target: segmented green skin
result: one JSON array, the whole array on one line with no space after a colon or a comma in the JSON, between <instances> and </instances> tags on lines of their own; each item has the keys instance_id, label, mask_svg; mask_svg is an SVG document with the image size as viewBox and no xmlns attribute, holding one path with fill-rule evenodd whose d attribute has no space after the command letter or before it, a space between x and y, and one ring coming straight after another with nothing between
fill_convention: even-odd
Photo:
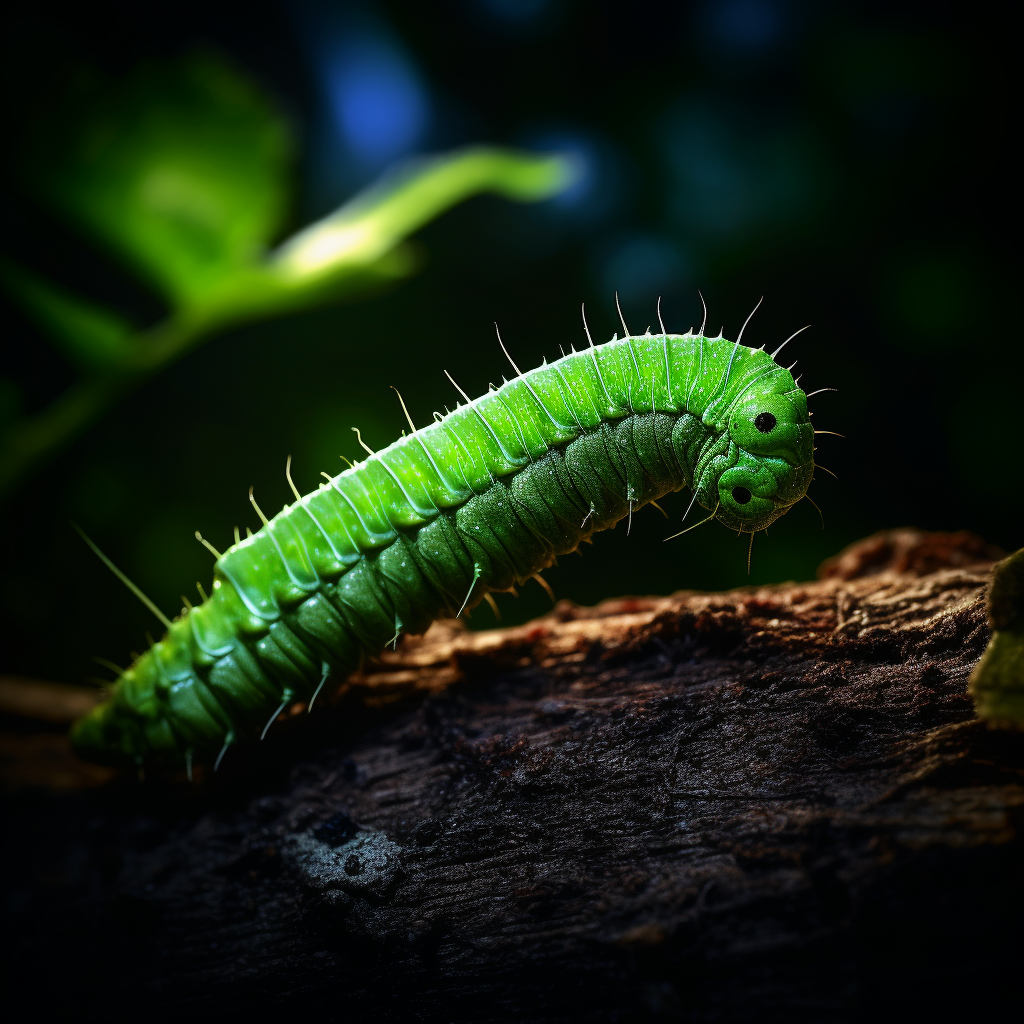
<instances>
[{"instance_id":1,"label":"segmented green skin","mask_svg":"<svg viewBox=\"0 0 1024 1024\"><path fill-rule=\"evenodd\" d=\"M647 334L591 347L529 372L389 446L305 496L216 560L211 597L176 620L166 635L124 672L109 699L77 723L72 735L77 751L93 760L172 764L212 755L231 743L260 732L276 708L293 700L309 701L328 672L335 684L402 632L422 632L432 620L476 605L488 590L502 591L521 583L594 534L670 491L693 487L697 501L728 526L750 532L766 527L804 495L813 473L813 437L803 390L767 353L704 336Z\"/></svg>"}]
</instances>

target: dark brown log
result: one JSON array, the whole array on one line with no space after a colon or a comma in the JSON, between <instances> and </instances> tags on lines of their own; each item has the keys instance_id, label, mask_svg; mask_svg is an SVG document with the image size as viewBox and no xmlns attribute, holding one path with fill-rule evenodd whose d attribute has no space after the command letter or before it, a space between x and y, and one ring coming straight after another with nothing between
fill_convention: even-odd
<instances>
[{"instance_id":1,"label":"dark brown log","mask_svg":"<svg viewBox=\"0 0 1024 1024\"><path fill-rule=\"evenodd\" d=\"M443 622L366 670L328 712L286 717L262 746L201 785L127 780L58 797L24 789L8 799L7 818L20 838L5 875L13 886L19 986L32 985L40 1002L86 1016L143 1010L156 1020L248 1014L336 1020L854 1021L870 1013L945 1016L957 1009L985 1014L1005 995L1020 969L1019 923L1024 905L1024 735L987 728L975 718L966 683L989 638L983 598L995 552L970 536L895 531L864 541L830 562L817 582L708 594L610 601L590 610L565 604L527 626L475 634Z\"/></svg>"}]
</instances>

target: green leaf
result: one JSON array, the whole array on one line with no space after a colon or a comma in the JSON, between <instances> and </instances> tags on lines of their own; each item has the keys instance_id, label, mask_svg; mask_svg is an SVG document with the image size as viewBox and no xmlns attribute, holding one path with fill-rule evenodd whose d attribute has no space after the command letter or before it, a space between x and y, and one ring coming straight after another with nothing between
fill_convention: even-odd
<instances>
[{"instance_id":1,"label":"green leaf","mask_svg":"<svg viewBox=\"0 0 1024 1024\"><path fill-rule=\"evenodd\" d=\"M122 363L131 350L132 327L114 312L67 293L45 280L6 260L0 262L0 283L12 298L22 307L74 362L86 369L106 368Z\"/></svg>"},{"instance_id":2,"label":"green leaf","mask_svg":"<svg viewBox=\"0 0 1024 1024\"><path fill-rule=\"evenodd\" d=\"M992 725L1020 729L1024 728L1024 548L994 566L986 604L992 633L990 642L970 678L968 689L974 699L977 715Z\"/></svg>"},{"instance_id":3,"label":"green leaf","mask_svg":"<svg viewBox=\"0 0 1024 1024\"><path fill-rule=\"evenodd\" d=\"M146 66L117 86L103 88L78 109L50 125L27 172L43 198L93 233L151 281L177 307L192 305L223 278L260 258L280 225L288 197L287 170L292 147L286 123L272 103L253 83L219 57L204 52L173 63Z\"/></svg>"}]
</instances>

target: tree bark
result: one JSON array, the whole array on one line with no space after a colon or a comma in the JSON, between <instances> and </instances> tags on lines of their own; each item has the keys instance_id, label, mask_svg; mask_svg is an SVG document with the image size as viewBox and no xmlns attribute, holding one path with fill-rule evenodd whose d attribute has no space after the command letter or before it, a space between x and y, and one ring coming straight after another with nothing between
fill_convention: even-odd
<instances>
[{"instance_id":1,"label":"tree bark","mask_svg":"<svg viewBox=\"0 0 1024 1024\"><path fill-rule=\"evenodd\" d=\"M16 826L7 869L19 987L32 985L40 1004L107 1016L141 1009L156 1019L262 1012L350 1020L741 1021L853 1021L872 1013L985 1012L1006 996L1019 970L1019 924L1024 903L1024 735L988 728L975 717L966 683L990 636L983 600L995 552L968 534L938 535L905 530L872 537L825 564L819 581L708 594L613 600L589 609L560 603L550 615L520 627L476 633L442 622L367 668L328 709L286 715L261 745L201 782L124 779L60 794L22 788L7 798L7 820Z\"/></svg>"}]
</instances>

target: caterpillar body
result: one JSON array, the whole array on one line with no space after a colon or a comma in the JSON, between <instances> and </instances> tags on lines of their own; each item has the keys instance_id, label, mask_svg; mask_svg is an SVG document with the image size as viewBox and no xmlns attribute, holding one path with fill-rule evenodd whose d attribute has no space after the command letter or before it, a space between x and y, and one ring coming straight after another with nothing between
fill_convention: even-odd
<instances>
[{"instance_id":1,"label":"caterpillar body","mask_svg":"<svg viewBox=\"0 0 1024 1024\"><path fill-rule=\"evenodd\" d=\"M587 539L669 492L690 487L694 499L725 525L749 533L765 528L804 496L813 474L813 435L805 394L772 355L716 337L646 333L583 349L529 371L406 436L318 486L216 559L211 595L173 621L165 636L122 673L109 699L76 723L71 737L78 752L93 760L171 766L221 756L233 743L260 733L290 701L313 702L327 678L339 682L403 632L421 633L431 621L473 607L489 593L521 584Z\"/></svg>"}]
</instances>

